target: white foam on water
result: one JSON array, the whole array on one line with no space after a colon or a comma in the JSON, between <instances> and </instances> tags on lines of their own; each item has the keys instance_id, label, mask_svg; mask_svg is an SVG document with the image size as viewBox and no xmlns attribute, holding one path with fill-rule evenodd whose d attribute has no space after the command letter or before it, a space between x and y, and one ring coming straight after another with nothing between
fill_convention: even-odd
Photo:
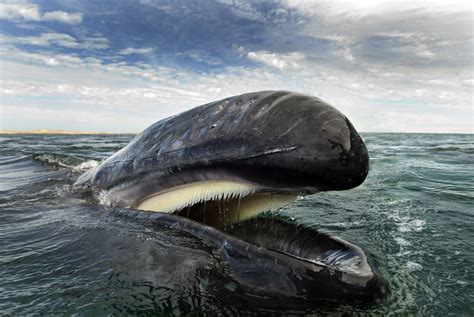
<instances>
[{"instance_id":1,"label":"white foam on water","mask_svg":"<svg viewBox=\"0 0 474 317\"><path fill-rule=\"evenodd\" d=\"M111 202L110 195L108 191L102 190L102 192L101 190L97 196L98 203L104 206L111 206Z\"/></svg>"},{"instance_id":2,"label":"white foam on water","mask_svg":"<svg viewBox=\"0 0 474 317\"><path fill-rule=\"evenodd\" d=\"M88 160L72 168L74 172L84 172L93 168L97 167L99 164L100 163L94 160Z\"/></svg>"},{"instance_id":3,"label":"white foam on water","mask_svg":"<svg viewBox=\"0 0 474 317\"><path fill-rule=\"evenodd\" d=\"M426 220L416 219L406 222L402 222L398 224L398 230L401 232L409 232L413 231L415 232L419 232L423 231L426 227Z\"/></svg>"},{"instance_id":4,"label":"white foam on water","mask_svg":"<svg viewBox=\"0 0 474 317\"><path fill-rule=\"evenodd\" d=\"M408 250L409 247L413 245L408 241L405 239L401 237L394 237L394 239L399 246L400 248L399 252L395 255L399 257L407 256L413 253L412 251Z\"/></svg>"},{"instance_id":5,"label":"white foam on water","mask_svg":"<svg viewBox=\"0 0 474 317\"><path fill-rule=\"evenodd\" d=\"M331 223L329 226L344 229L356 227L359 227L365 224L366 222L362 220L357 220L359 221L340 222Z\"/></svg>"},{"instance_id":6,"label":"white foam on water","mask_svg":"<svg viewBox=\"0 0 474 317\"><path fill-rule=\"evenodd\" d=\"M411 246L411 243L408 241L400 237L396 237L394 238L398 245L402 247Z\"/></svg>"},{"instance_id":7,"label":"white foam on water","mask_svg":"<svg viewBox=\"0 0 474 317\"><path fill-rule=\"evenodd\" d=\"M64 158L51 154L42 154L40 155L34 157L34 158L39 161L50 165L56 165L62 167L68 168L72 167L68 165L63 162Z\"/></svg>"},{"instance_id":8,"label":"white foam on water","mask_svg":"<svg viewBox=\"0 0 474 317\"><path fill-rule=\"evenodd\" d=\"M423 268L424 267L420 264L412 261L408 261L405 266L410 272L422 270Z\"/></svg>"}]
</instances>

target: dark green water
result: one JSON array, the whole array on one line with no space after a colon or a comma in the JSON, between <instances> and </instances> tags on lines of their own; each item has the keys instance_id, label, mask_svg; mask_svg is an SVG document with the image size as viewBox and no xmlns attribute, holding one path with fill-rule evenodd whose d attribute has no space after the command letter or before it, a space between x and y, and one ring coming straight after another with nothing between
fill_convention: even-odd
<instances>
[{"instance_id":1,"label":"dark green water","mask_svg":"<svg viewBox=\"0 0 474 317\"><path fill-rule=\"evenodd\" d=\"M193 281L192 272L205 263L211 263L212 256L203 249L199 241L182 233L121 216L119 210L108 210L70 192L68 185L81 173L124 146L133 137L121 135L95 136L0 136L0 314L73 314L86 315L121 314L180 315L189 312L199 315L278 314L258 307L243 307L206 290L204 281ZM371 159L370 174L363 186L349 191L317 194L301 200L279 212L295 221L341 237L364 248L389 283L392 295L384 303L368 307L346 306L314 308L301 313L312 314L404 315L469 316L474 315L474 207L474 135L388 134L363 134ZM298 314L302 312L286 311L281 314Z\"/></svg>"}]
</instances>

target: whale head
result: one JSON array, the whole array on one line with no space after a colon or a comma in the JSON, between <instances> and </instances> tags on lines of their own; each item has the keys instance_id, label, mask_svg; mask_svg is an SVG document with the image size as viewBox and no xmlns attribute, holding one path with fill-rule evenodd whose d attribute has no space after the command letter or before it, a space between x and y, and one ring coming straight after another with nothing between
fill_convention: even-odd
<instances>
[{"instance_id":1,"label":"whale head","mask_svg":"<svg viewBox=\"0 0 474 317\"><path fill-rule=\"evenodd\" d=\"M112 205L154 211L185 214L195 220L222 227L251 217L263 211L275 210L294 201L297 196L311 194L322 191L350 189L361 184L367 176L369 163L366 147L351 123L343 114L330 105L315 97L284 91L269 91L241 95L207 104L153 124L137 136L124 148L78 180L75 184L88 184L99 190L106 190Z\"/></svg>"}]
</instances>

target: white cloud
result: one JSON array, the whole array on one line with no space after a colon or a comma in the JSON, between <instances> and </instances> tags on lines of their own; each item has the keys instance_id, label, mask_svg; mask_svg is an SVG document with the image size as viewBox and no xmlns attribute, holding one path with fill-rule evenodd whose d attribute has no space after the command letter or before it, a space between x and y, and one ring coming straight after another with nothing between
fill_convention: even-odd
<instances>
[{"instance_id":1,"label":"white cloud","mask_svg":"<svg viewBox=\"0 0 474 317\"><path fill-rule=\"evenodd\" d=\"M29 3L25 1L19 1L15 2L0 3L0 19L13 20L40 21L53 21L60 22L68 24L79 24L82 20L82 13L69 13L62 11L51 11L42 13L38 5Z\"/></svg>"},{"instance_id":2,"label":"white cloud","mask_svg":"<svg viewBox=\"0 0 474 317\"><path fill-rule=\"evenodd\" d=\"M62 11L53 11L49 12L43 13L42 20L47 21L54 21L61 22L69 24L77 24L81 22L82 20L82 14L78 13L69 13Z\"/></svg>"},{"instance_id":3,"label":"white cloud","mask_svg":"<svg viewBox=\"0 0 474 317\"><path fill-rule=\"evenodd\" d=\"M426 113L424 116L417 113L403 112L388 110L388 111L376 113L373 119L374 131L397 132L404 131L402 132L423 133L428 131L432 132L443 133L474 133L474 127L465 124L466 119L447 115L442 113Z\"/></svg>"},{"instance_id":4,"label":"white cloud","mask_svg":"<svg viewBox=\"0 0 474 317\"><path fill-rule=\"evenodd\" d=\"M205 52L199 51L188 51L184 52L180 52L175 54L177 56L183 56L188 57L195 61L200 63L204 63L210 65L221 65L222 61L219 59L211 56Z\"/></svg>"},{"instance_id":5,"label":"white cloud","mask_svg":"<svg viewBox=\"0 0 474 317\"><path fill-rule=\"evenodd\" d=\"M0 50L0 56L2 56L6 59L13 59L25 63L38 63L44 65L54 66L61 65L70 65L73 63L78 64L81 60L73 55L57 54L32 53L24 51L18 50L15 48L10 46L4 45Z\"/></svg>"},{"instance_id":6,"label":"white cloud","mask_svg":"<svg viewBox=\"0 0 474 317\"><path fill-rule=\"evenodd\" d=\"M109 40L106 38L102 36L95 36L91 37L85 37L81 46L86 48L89 49L105 49L109 48Z\"/></svg>"},{"instance_id":7,"label":"white cloud","mask_svg":"<svg viewBox=\"0 0 474 317\"><path fill-rule=\"evenodd\" d=\"M39 10L37 5L26 3L0 3L0 19L17 19L32 20L36 21L40 20L41 14L40 16Z\"/></svg>"},{"instance_id":8,"label":"white cloud","mask_svg":"<svg viewBox=\"0 0 474 317\"><path fill-rule=\"evenodd\" d=\"M472 1L468 0L458 0L455 2L443 0L380 0L376 1L368 0L351 1L343 0L326 0L315 2L304 0L282 0L289 6L298 9L305 13L314 15L327 14L331 15L336 14L341 14L360 16L389 15L400 11L427 10L434 12L443 12L447 13L464 11L468 11L472 10Z\"/></svg>"},{"instance_id":9,"label":"white cloud","mask_svg":"<svg viewBox=\"0 0 474 317\"><path fill-rule=\"evenodd\" d=\"M325 37L329 36L350 39L357 39L364 38L374 33L395 32L436 36L436 38L449 38L453 40L461 40L472 37L472 1L468 0L449 1L443 0L404 0L400 1L386 0L373 1L369 0L351 1L317 1L281 0L285 5L296 10L308 18L304 25L304 29L308 34Z\"/></svg>"},{"instance_id":10,"label":"white cloud","mask_svg":"<svg viewBox=\"0 0 474 317\"><path fill-rule=\"evenodd\" d=\"M11 37L0 34L0 43L9 44L19 44L39 46L48 47L55 45L69 48L80 49L104 49L109 48L108 39L100 36L90 37L86 37L80 42L77 41L77 39L67 34L61 33L43 33L37 36Z\"/></svg>"},{"instance_id":11,"label":"white cloud","mask_svg":"<svg viewBox=\"0 0 474 317\"><path fill-rule=\"evenodd\" d=\"M225 5L232 11L234 15L247 19L260 22L265 21L267 17L263 14L254 8L254 3L250 2L243 1L221 0L217 0L217 2Z\"/></svg>"},{"instance_id":12,"label":"white cloud","mask_svg":"<svg viewBox=\"0 0 474 317\"><path fill-rule=\"evenodd\" d=\"M3 48L4 54L10 57L2 62L4 73L2 85L3 104L20 109L31 107L50 110L62 108L94 111L99 108L102 113L107 113L118 122L127 122L122 131L138 131L155 121L201 104L229 96L252 91L275 89L295 90L320 97L335 106L348 116L359 131L399 131L462 132L473 131L470 119L472 94L464 85L472 83L472 77L450 77L446 81L430 74L411 74L409 79L405 73L384 72L374 69L365 73L355 72L351 73L318 64L306 56L298 56L298 71L283 71L269 62L256 69L241 67L228 67L220 73L197 73L140 63L128 65L124 62L108 64L96 58L83 58L72 55L41 53L26 53L13 48ZM88 125L86 129L121 131L115 122L105 119L95 128ZM48 118L39 116L38 123L48 122ZM272 54L279 60L283 60L287 55ZM255 52L255 56L267 56L268 53ZM27 97L28 103L23 103L24 98L17 97ZM98 117L94 122L100 122Z\"/></svg>"},{"instance_id":13,"label":"white cloud","mask_svg":"<svg viewBox=\"0 0 474 317\"><path fill-rule=\"evenodd\" d=\"M315 2L291 0L281 0L285 5L296 10L306 18L303 28L303 33L313 37L331 40L343 56L343 52L350 52L349 60L359 63L378 63L386 65L397 64L418 68L424 68L427 64L451 67L455 64L461 67L466 67L466 63L472 63L473 35L473 10L472 1L463 0L455 1L445 1L441 0L429 1L418 0L410 1L406 0L400 1L387 0L373 1L319 1Z\"/></svg>"},{"instance_id":14,"label":"white cloud","mask_svg":"<svg viewBox=\"0 0 474 317\"><path fill-rule=\"evenodd\" d=\"M35 113L35 117L29 117L29 124L51 122L51 128L61 128L60 121L75 121L88 130L138 131L154 121L204 103L226 97L251 91L274 89L293 90L318 96L334 105L349 117L359 131L426 132L473 132L472 29L472 18L467 18L464 1L461 6L412 1L403 5L384 2L290 2L290 6L305 16L305 24L294 32L306 39L321 39L326 48L322 53L303 48L298 51L278 50L278 43L271 47L247 49L237 42L232 48L243 58L252 61L253 67L225 67L209 73L151 65L143 62L127 63L119 55L116 63L108 63L98 57L85 57L54 53L54 46L61 46L75 49L85 47L108 48L108 40L100 36L78 39L62 33L44 33L35 37L2 38L5 44L0 47L2 58L2 119L6 122L20 122L18 113ZM177 54L211 65L213 61L205 52L188 51ZM153 53L153 48L127 48L120 51L121 55ZM29 44L41 47L44 51L26 52L12 46L14 44ZM251 16L256 10L239 3L235 8ZM22 13L34 21L36 12L30 9ZM88 121L87 116L94 112L93 120Z\"/></svg>"},{"instance_id":15,"label":"white cloud","mask_svg":"<svg viewBox=\"0 0 474 317\"><path fill-rule=\"evenodd\" d=\"M72 48L77 48L79 45L75 38L69 35L60 33L44 33L38 36L16 37L9 37L0 35L0 39L3 43L22 44L40 46L49 46L53 44L65 47Z\"/></svg>"},{"instance_id":16,"label":"white cloud","mask_svg":"<svg viewBox=\"0 0 474 317\"><path fill-rule=\"evenodd\" d=\"M280 53L274 53L266 51L258 51L254 52L247 52L247 58L254 61L260 62L269 66L276 68L280 70L296 70L300 69L299 63L304 60L305 56L301 53L297 52L288 53L284 54Z\"/></svg>"},{"instance_id":17,"label":"white cloud","mask_svg":"<svg viewBox=\"0 0 474 317\"><path fill-rule=\"evenodd\" d=\"M129 47L125 49L123 49L118 53L122 55L139 54L149 54L153 52L155 50L152 48L135 48Z\"/></svg>"}]
</instances>

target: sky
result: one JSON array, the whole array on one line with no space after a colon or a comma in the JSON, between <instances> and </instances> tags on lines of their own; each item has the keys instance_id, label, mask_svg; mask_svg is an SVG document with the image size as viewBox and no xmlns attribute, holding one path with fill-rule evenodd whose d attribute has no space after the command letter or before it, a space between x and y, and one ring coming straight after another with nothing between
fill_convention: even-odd
<instances>
[{"instance_id":1,"label":"sky","mask_svg":"<svg viewBox=\"0 0 474 317\"><path fill-rule=\"evenodd\" d=\"M265 1L201 0L197 1L133 0L67 0L12 1L0 0L0 129L27 130L37 129L124 132L139 132L158 120L202 104L234 95L261 90L291 90L319 97L337 108L349 118L359 132L407 132L474 133L473 80L473 6L470 1L459 0L433 1L306 1L284 0Z\"/></svg>"}]
</instances>

